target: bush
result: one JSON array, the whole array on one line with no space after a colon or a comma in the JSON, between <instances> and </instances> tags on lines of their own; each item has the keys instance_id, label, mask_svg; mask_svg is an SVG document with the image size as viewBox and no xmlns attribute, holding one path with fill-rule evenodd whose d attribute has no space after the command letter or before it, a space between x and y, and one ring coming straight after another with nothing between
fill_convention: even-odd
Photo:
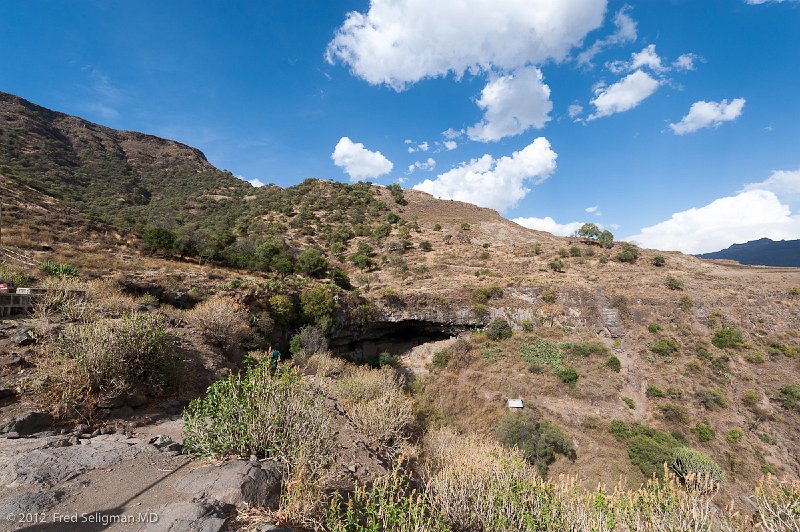
<instances>
[{"instance_id":1,"label":"bush","mask_svg":"<svg viewBox=\"0 0 800 532\"><path fill-rule=\"evenodd\" d=\"M626 405L629 409L633 410L636 408L635 401L631 398L626 396L624 396L620 398Z\"/></svg>"},{"instance_id":2,"label":"bush","mask_svg":"<svg viewBox=\"0 0 800 532\"><path fill-rule=\"evenodd\" d=\"M527 462L536 467L542 477L546 476L548 466L555 460L556 454L561 454L573 461L578 457L572 442L559 427L545 420L536 421L526 414L511 414L494 427L494 433L499 440L510 447L518 448Z\"/></svg>"},{"instance_id":3,"label":"bush","mask_svg":"<svg viewBox=\"0 0 800 532\"><path fill-rule=\"evenodd\" d=\"M168 257L177 251L177 238L174 232L168 230L160 227L146 229L142 235L142 240L148 253L155 253L159 252Z\"/></svg>"},{"instance_id":4,"label":"bush","mask_svg":"<svg viewBox=\"0 0 800 532\"><path fill-rule=\"evenodd\" d=\"M618 357L611 355L606 361L605 365L610 369L615 372L619 373L621 370L621 363Z\"/></svg>"},{"instance_id":5,"label":"bush","mask_svg":"<svg viewBox=\"0 0 800 532\"><path fill-rule=\"evenodd\" d=\"M352 286L350 279L348 275L345 271L338 267L334 267L330 272L330 276L333 283L340 288L344 290L350 290Z\"/></svg>"},{"instance_id":6,"label":"bush","mask_svg":"<svg viewBox=\"0 0 800 532\"><path fill-rule=\"evenodd\" d=\"M575 235L590 242L596 242L599 238L601 234L601 231L597 225L593 223L585 223L576 231Z\"/></svg>"},{"instance_id":7,"label":"bush","mask_svg":"<svg viewBox=\"0 0 800 532\"><path fill-rule=\"evenodd\" d=\"M661 337L656 343L651 342L647 344L649 349L654 353L661 356L669 356L679 351L679 345L675 339L667 337Z\"/></svg>"},{"instance_id":8,"label":"bush","mask_svg":"<svg viewBox=\"0 0 800 532\"><path fill-rule=\"evenodd\" d=\"M281 294L276 294L269 298L268 303L271 317L277 322L286 323L290 321L293 313L294 313L294 306L290 298Z\"/></svg>"},{"instance_id":9,"label":"bush","mask_svg":"<svg viewBox=\"0 0 800 532\"><path fill-rule=\"evenodd\" d=\"M723 391L718 388L701 388L696 391L696 396L699 403L709 410L713 410L717 406L724 408L728 404Z\"/></svg>"},{"instance_id":10,"label":"bush","mask_svg":"<svg viewBox=\"0 0 800 532\"><path fill-rule=\"evenodd\" d=\"M485 322L485 321L489 316L489 311L485 305L481 304L476 304L472 306L471 312L475 319L481 322Z\"/></svg>"},{"instance_id":11,"label":"bush","mask_svg":"<svg viewBox=\"0 0 800 532\"><path fill-rule=\"evenodd\" d=\"M462 222L460 228L464 231L468 231L471 229L471 225L469 223L465 222Z\"/></svg>"},{"instance_id":12,"label":"bush","mask_svg":"<svg viewBox=\"0 0 800 532\"><path fill-rule=\"evenodd\" d=\"M45 370L49 382L46 392L54 395L58 402L82 404L91 407L98 397L116 397L136 391L143 392L152 397L164 396L176 390L179 384L181 361L175 352L175 344L161 320L148 314L134 313L122 319L102 320L83 325L67 325L55 346L54 366Z\"/></svg>"},{"instance_id":13,"label":"bush","mask_svg":"<svg viewBox=\"0 0 800 532\"><path fill-rule=\"evenodd\" d=\"M490 340L497 341L510 338L513 336L513 331L509 323L504 318L495 318L485 329L485 334Z\"/></svg>"},{"instance_id":14,"label":"bush","mask_svg":"<svg viewBox=\"0 0 800 532\"><path fill-rule=\"evenodd\" d=\"M666 286L671 290L683 290L683 281L675 277L668 275L665 281Z\"/></svg>"},{"instance_id":15,"label":"bush","mask_svg":"<svg viewBox=\"0 0 800 532\"><path fill-rule=\"evenodd\" d=\"M741 430L734 428L730 429L726 436L726 439L729 443L734 444L740 442L743 435Z\"/></svg>"},{"instance_id":16,"label":"bush","mask_svg":"<svg viewBox=\"0 0 800 532\"><path fill-rule=\"evenodd\" d=\"M669 467L685 484L690 485L696 488L700 488L709 484L716 486L722 483L725 479L725 474L722 468L717 464L706 454L698 450L687 447L678 447L673 452L669 462Z\"/></svg>"},{"instance_id":17,"label":"bush","mask_svg":"<svg viewBox=\"0 0 800 532\"><path fill-rule=\"evenodd\" d=\"M707 442L714 438L716 432L708 424L704 422L700 422L695 425L691 430L691 431L700 442Z\"/></svg>"},{"instance_id":18,"label":"bush","mask_svg":"<svg viewBox=\"0 0 800 532\"><path fill-rule=\"evenodd\" d=\"M743 395L742 402L744 406L751 410L755 408L760 402L760 397L758 392L754 390L747 390Z\"/></svg>"},{"instance_id":19,"label":"bush","mask_svg":"<svg viewBox=\"0 0 800 532\"><path fill-rule=\"evenodd\" d=\"M557 299L557 295L554 290L550 289L547 289L542 292L541 296L543 301L547 303L555 303Z\"/></svg>"},{"instance_id":20,"label":"bush","mask_svg":"<svg viewBox=\"0 0 800 532\"><path fill-rule=\"evenodd\" d=\"M569 250L569 255L572 257L580 257L581 255L581 250L580 248L576 246L572 246Z\"/></svg>"},{"instance_id":21,"label":"bush","mask_svg":"<svg viewBox=\"0 0 800 532\"><path fill-rule=\"evenodd\" d=\"M614 234L607 230L602 231L597 240L597 243L604 248L609 249L613 246L614 240Z\"/></svg>"},{"instance_id":22,"label":"bush","mask_svg":"<svg viewBox=\"0 0 800 532\"><path fill-rule=\"evenodd\" d=\"M734 327L724 327L716 332L712 340L712 344L720 349L740 347L743 343L742 333Z\"/></svg>"},{"instance_id":23,"label":"bush","mask_svg":"<svg viewBox=\"0 0 800 532\"><path fill-rule=\"evenodd\" d=\"M302 312L306 320L310 323L318 325L326 329L332 324L334 311L336 307L333 295L327 287L318 285L303 291L300 296Z\"/></svg>"},{"instance_id":24,"label":"bush","mask_svg":"<svg viewBox=\"0 0 800 532\"><path fill-rule=\"evenodd\" d=\"M558 253L559 257L563 258L567 258L569 255L569 251L565 248L560 248L558 251Z\"/></svg>"},{"instance_id":25,"label":"bush","mask_svg":"<svg viewBox=\"0 0 800 532\"><path fill-rule=\"evenodd\" d=\"M476 288L473 293L473 300L478 303L485 303L492 299L501 298L503 295L503 290L499 285L495 284L490 286Z\"/></svg>"},{"instance_id":26,"label":"bush","mask_svg":"<svg viewBox=\"0 0 800 532\"><path fill-rule=\"evenodd\" d=\"M234 457L247 458L253 455L261 459L267 458L278 462L283 473L282 488L285 494L302 479L310 486L317 486L316 495L322 497L321 481L330 469L337 450L333 419L322 392L303 383L301 375L291 367L279 366L273 374L270 368L269 359L265 359L241 373L233 374L212 384L205 395L192 401L183 412L184 426L184 451L207 457L221 458Z\"/></svg>"},{"instance_id":27,"label":"bush","mask_svg":"<svg viewBox=\"0 0 800 532\"><path fill-rule=\"evenodd\" d=\"M797 410L800 409L800 384L787 384L781 388L778 398L784 408Z\"/></svg>"},{"instance_id":28,"label":"bush","mask_svg":"<svg viewBox=\"0 0 800 532\"><path fill-rule=\"evenodd\" d=\"M411 400L402 391L402 383L391 368L373 369L363 366L351 367L347 376L333 383L332 391L334 396L343 406L347 415L358 430L390 451L397 449L407 439L407 432L413 420L413 412Z\"/></svg>"},{"instance_id":29,"label":"bush","mask_svg":"<svg viewBox=\"0 0 800 532\"><path fill-rule=\"evenodd\" d=\"M664 266L666 264L666 260L664 256L660 255L656 255L651 259L651 263L653 266L660 267Z\"/></svg>"},{"instance_id":30,"label":"bush","mask_svg":"<svg viewBox=\"0 0 800 532\"><path fill-rule=\"evenodd\" d=\"M765 362L765 358L763 353L757 352L752 352L745 354L744 358L747 362L755 364L760 364Z\"/></svg>"},{"instance_id":31,"label":"bush","mask_svg":"<svg viewBox=\"0 0 800 532\"><path fill-rule=\"evenodd\" d=\"M303 364L313 355L320 352L326 351L328 347L328 343L324 333L319 326L309 325L302 328L291 338L289 349L293 359L299 364Z\"/></svg>"},{"instance_id":32,"label":"bush","mask_svg":"<svg viewBox=\"0 0 800 532\"><path fill-rule=\"evenodd\" d=\"M534 372L539 373L546 367L550 367L557 376L566 384L574 386L578 378L578 375L575 369L569 366L565 365L562 359L562 352L560 346L548 340L537 338L529 343L522 343L520 346L520 355L522 359L529 363L529 369Z\"/></svg>"},{"instance_id":33,"label":"bush","mask_svg":"<svg viewBox=\"0 0 800 532\"><path fill-rule=\"evenodd\" d=\"M669 403L667 404L659 405L659 409L666 420L676 423L684 424L689 422L690 417L686 408L682 406Z\"/></svg>"},{"instance_id":34,"label":"bush","mask_svg":"<svg viewBox=\"0 0 800 532\"><path fill-rule=\"evenodd\" d=\"M433 226L433 230L437 232L441 231L442 229L442 228L441 224L437 223Z\"/></svg>"},{"instance_id":35,"label":"bush","mask_svg":"<svg viewBox=\"0 0 800 532\"><path fill-rule=\"evenodd\" d=\"M671 434L641 426L636 426L633 430L634 436L628 441L628 456L632 463L637 466L646 477L651 477L655 475L660 478L664 475L664 464L670 462L673 451L681 445Z\"/></svg>"},{"instance_id":36,"label":"bush","mask_svg":"<svg viewBox=\"0 0 800 532\"><path fill-rule=\"evenodd\" d=\"M424 240L419 244L420 249L427 252L432 250L434 248L433 247L430 241Z\"/></svg>"},{"instance_id":37,"label":"bush","mask_svg":"<svg viewBox=\"0 0 800 532\"><path fill-rule=\"evenodd\" d=\"M571 366L567 366L555 370L556 374L563 383L571 387L575 386L579 376L575 368Z\"/></svg>"},{"instance_id":38,"label":"bush","mask_svg":"<svg viewBox=\"0 0 800 532\"><path fill-rule=\"evenodd\" d=\"M431 361L431 365L433 368L442 369L448 366L450 359L450 355L449 351L445 350L439 350L434 353Z\"/></svg>"},{"instance_id":39,"label":"bush","mask_svg":"<svg viewBox=\"0 0 800 532\"><path fill-rule=\"evenodd\" d=\"M587 357L593 355L597 355L599 356L608 354L609 351L607 346L600 342L566 342L561 344L562 349L571 354L576 356Z\"/></svg>"},{"instance_id":40,"label":"bush","mask_svg":"<svg viewBox=\"0 0 800 532\"><path fill-rule=\"evenodd\" d=\"M661 329L660 325L656 323L651 323L649 324L648 324L647 328L649 332L654 334L659 332Z\"/></svg>"},{"instance_id":41,"label":"bush","mask_svg":"<svg viewBox=\"0 0 800 532\"><path fill-rule=\"evenodd\" d=\"M529 319L525 318L527 319L522 320L521 324L520 324L523 331L526 332L531 332L534 330L534 326L533 322Z\"/></svg>"},{"instance_id":42,"label":"bush","mask_svg":"<svg viewBox=\"0 0 800 532\"><path fill-rule=\"evenodd\" d=\"M328 262L323 253L318 247L312 246L301 252L297 258L297 266L301 272L302 272L313 277L322 277L328 269Z\"/></svg>"},{"instance_id":43,"label":"bush","mask_svg":"<svg viewBox=\"0 0 800 532\"><path fill-rule=\"evenodd\" d=\"M241 305L229 299L222 297L212 297L200 303L186 313L186 319L189 324L199 331L206 341L227 351L242 341L250 333L246 313Z\"/></svg>"},{"instance_id":44,"label":"bush","mask_svg":"<svg viewBox=\"0 0 800 532\"><path fill-rule=\"evenodd\" d=\"M646 396L653 398L661 398L666 397L665 392L659 388L653 385L648 385L646 389Z\"/></svg>"},{"instance_id":45,"label":"bush","mask_svg":"<svg viewBox=\"0 0 800 532\"><path fill-rule=\"evenodd\" d=\"M634 263L638 258L640 252L639 248L635 245L627 242L623 242L620 244L621 250L615 257L617 261L625 263Z\"/></svg>"},{"instance_id":46,"label":"bush","mask_svg":"<svg viewBox=\"0 0 800 532\"><path fill-rule=\"evenodd\" d=\"M564 263L560 260L556 258L556 259L551 260L548 264L549 268L554 271L557 272L563 272L564 267Z\"/></svg>"},{"instance_id":47,"label":"bush","mask_svg":"<svg viewBox=\"0 0 800 532\"><path fill-rule=\"evenodd\" d=\"M65 278L77 277L79 273L78 269L74 266L69 264L52 262L53 261L43 261L39 263L39 270L43 273L56 277Z\"/></svg>"}]
</instances>

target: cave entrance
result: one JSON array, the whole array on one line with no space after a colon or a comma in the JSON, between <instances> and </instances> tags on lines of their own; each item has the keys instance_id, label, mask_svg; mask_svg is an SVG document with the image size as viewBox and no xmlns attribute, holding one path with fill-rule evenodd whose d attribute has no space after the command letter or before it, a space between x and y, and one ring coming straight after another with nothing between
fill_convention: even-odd
<instances>
[{"instance_id":1,"label":"cave entrance","mask_svg":"<svg viewBox=\"0 0 800 532\"><path fill-rule=\"evenodd\" d=\"M329 339L329 347L333 353L362 362L374 361L380 353L387 352L393 355L400 355L419 345L431 342L445 340L471 329L468 325L459 325L418 320L404 320L395 322L372 322L365 325L340 331Z\"/></svg>"}]
</instances>

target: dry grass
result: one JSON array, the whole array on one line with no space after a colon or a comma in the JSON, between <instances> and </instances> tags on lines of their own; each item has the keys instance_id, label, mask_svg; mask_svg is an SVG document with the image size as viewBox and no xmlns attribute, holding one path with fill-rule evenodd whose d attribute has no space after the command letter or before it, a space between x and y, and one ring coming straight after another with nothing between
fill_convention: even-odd
<instances>
[{"instance_id":1,"label":"dry grass","mask_svg":"<svg viewBox=\"0 0 800 532\"><path fill-rule=\"evenodd\" d=\"M412 400L402 390L402 380L390 369L372 369L361 366L350 366L342 379L334 382L331 388L335 397L344 407L349 417L357 429L390 451L398 450L407 437L407 431L413 420Z\"/></svg>"},{"instance_id":2,"label":"dry grass","mask_svg":"<svg viewBox=\"0 0 800 532\"><path fill-rule=\"evenodd\" d=\"M248 325L246 311L240 304L228 298L218 296L209 299L199 304L185 314L187 322L201 333L208 342L227 351L247 337L250 330Z\"/></svg>"}]
</instances>

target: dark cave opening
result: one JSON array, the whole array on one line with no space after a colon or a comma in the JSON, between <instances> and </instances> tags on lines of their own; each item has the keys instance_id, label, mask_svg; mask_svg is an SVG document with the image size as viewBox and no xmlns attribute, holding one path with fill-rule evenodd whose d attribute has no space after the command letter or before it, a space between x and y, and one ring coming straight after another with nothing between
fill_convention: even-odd
<instances>
[{"instance_id":1,"label":"dark cave opening","mask_svg":"<svg viewBox=\"0 0 800 532\"><path fill-rule=\"evenodd\" d=\"M373 322L358 326L347 327L333 333L329 339L329 347L334 354L360 361L367 361L374 360L380 353L387 352L393 355L399 355L416 346L431 342L448 339L462 332L471 330L470 326L445 323L437 323L428 321L411 319L394 322L383 321Z\"/></svg>"}]
</instances>

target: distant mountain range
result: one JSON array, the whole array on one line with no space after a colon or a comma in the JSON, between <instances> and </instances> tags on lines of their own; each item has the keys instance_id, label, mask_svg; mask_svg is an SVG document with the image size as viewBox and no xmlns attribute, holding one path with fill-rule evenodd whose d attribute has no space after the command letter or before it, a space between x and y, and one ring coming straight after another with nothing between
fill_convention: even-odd
<instances>
[{"instance_id":1,"label":"distant mountain range","mask_svg":"<svg viewBox=\"0 0 800 532\"><path fill-rule=\"evenodd\" d=\"M721 251L695 255L704 259L725 259L736 260L742 264L790 267L800 267L800 240L789 240L773 241L767 237L741 244L735 244Z\"/></svg>"}]
</instances>

